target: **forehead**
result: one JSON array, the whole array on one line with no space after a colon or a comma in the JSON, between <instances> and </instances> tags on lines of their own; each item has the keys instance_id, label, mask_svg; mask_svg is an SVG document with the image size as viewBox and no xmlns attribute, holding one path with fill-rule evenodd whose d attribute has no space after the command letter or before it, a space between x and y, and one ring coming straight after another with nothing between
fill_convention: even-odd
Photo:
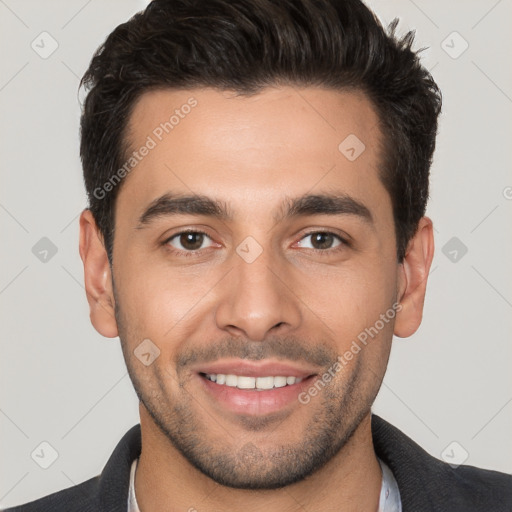
<instances>
[{"instance_id":1,"label":"forehead","mask_svg":"<svg viewBox=\"0 0 512 512\"><path fill-rule=\"evenodd\" d=\"M381 134L378 127L378 117L371 103L361 92L343 92L317 88L286 87L266 88L252 96L237 95L233 92L208 88L185 90L158 90L143 94L134 107L128 126L129 149L138 153L136 164L126 177L116 208L127 206L134 216L155 199L165 193L197 194L206 195L229 203L232 211L251 216L278 203L285 196L298 196L308 192L342 192L382 207L391 207L389 198L378 177L378 168L381 158Z\"/></svg>"}]
</instances>

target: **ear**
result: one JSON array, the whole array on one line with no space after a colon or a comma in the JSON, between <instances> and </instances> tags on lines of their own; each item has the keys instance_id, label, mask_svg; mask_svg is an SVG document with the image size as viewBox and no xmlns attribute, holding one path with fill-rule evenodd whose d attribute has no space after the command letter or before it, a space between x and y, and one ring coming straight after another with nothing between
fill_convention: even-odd
<instances>
[{"instance_id":1,"label":"ear","mask_svg":"<svg viewBox=\"0 0 512 512\"><path fill-rule=\"evenodd\" d=\"M427 282L428 277L434 253L433 225L431 219L424 216L420 221L416 233L408 245L405 257L399 269L398 298L402 307L397 313L394 329L394 334L399 337L407 337L412 335L419 327L421 323Z\"/></svg>"},{"instance_id":2,"label":"ear","mask_svg":"<svg viewBox=\"0 0 512 512\"><path fill-rule=\"evenodd\" d=\"M115 305L112 284L111 270L101 234L91 211L87 209L82 212L80 219L80 234L79 251L84 267L84 274L86 293L89 305L91 322L96 330L105 337L113 338L119 335L114 310Z\"/></svg>"}]
</instances>

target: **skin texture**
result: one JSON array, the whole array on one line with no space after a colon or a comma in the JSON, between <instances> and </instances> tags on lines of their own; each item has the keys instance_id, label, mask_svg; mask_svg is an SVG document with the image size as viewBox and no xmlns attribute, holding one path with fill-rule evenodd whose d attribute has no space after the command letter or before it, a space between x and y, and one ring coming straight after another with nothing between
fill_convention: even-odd
<instances>
[{"instance_id":1,"label":"skin texture","mask_svg":"<svg viewBox=\"0 0 512 512\"><path fill-rule=\"evenodd\" d=\"M424 216L401 264L397 263L391 199L377 176L382 149L377 114L363 93L284 87L266 89L250 98L212 89L164 90L145 93L137 103L130 119L129 139L134 149L139 148L162 122L193 97L198 104L172 128L124 180L117 201L112 269L91 212L82 212L80 247L93 326L105 337L120 337L127 368L139 398L143 449L134 481L140 510L304 510L338 510L341 502L345 511L376 510L382 477L371 440L370 409L384 377L393 334L404 338L413 334L420 324L428 274L434 252L432 222ZM223 360L286 361L321 376L347 351L360 333L374 324L396 302L401 310L305 405L295 401L276 412L260 415L256 409L239 414L224 408L206 390L197 370L202 363ZM153 201L165 194L200 194L220 201L229 209L230 220L190 214L161 215L141 226L140 217ZM306 194L347 195L367 207L372 222L354 214L311 214L281 219L284 202ZM355 134L367 147L357 159L351 162L337 148L349 134ZM160 355L147 367L133 353L142 340L149 339L159 348ZM256 241L262 253L249 264L236 249L249 236ZM208 236L190 241L177 235L185 229L204 231ZM313 233L333 233L319 245Z\"/></svg>"}]
</instances>

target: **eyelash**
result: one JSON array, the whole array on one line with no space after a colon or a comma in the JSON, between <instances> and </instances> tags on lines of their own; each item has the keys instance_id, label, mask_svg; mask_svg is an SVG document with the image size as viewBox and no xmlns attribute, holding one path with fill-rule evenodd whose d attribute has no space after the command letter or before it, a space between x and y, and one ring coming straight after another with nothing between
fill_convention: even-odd
<instances>
[{"instance_id":1,"label":"eyelash","mask_svg":"<svg viewBox=\"0 0 512 512\"><path fill-rule=\"evenodd\" d=\"M321 256L329 256L347 248L350 248L351 246L350 242L345 238L338 234L328 231L318 230L314 230L304 234L300 240L302 240L312 235L316 234L331 235L335 238L339 240L340 244L338 246L328 249L312 249L306 248L310 251L313 251L317 254Z\"/></svg>"},{"instance_id":2,"label":"eyelash","mask_svg":"<svg viewBox=\"0 0 512 512\"><path fill-rule=\"evenodd\" d=\"M328 256L347 247L351 248L351 243L346 239L339 235L329 231L315 230L304 234L300 240L301 240L315 234L321 234L332 235L340 241L340 245L330 249L308 249L322 256ZM175 238L188 233L201 234L211 239L211 237L205 231L194 229L186 230L174 234L161 243L166 247L171 253L178 256L191 257L195 256L202 250L186 251L178 250L174 248L170 248L169 242Z\"/></svg>"},{"instance_id":3,"label":"eyelash","mask_svg":"<svg viewBox=\"0 0 512 512\"><path fill-rule=\"evenodd\" d=\"M191 257L196 256L200 250L190 251L184 251L173 248L169 244L170 241L184 234L190 233L197 234L201 234L211 238L205 231L194 229L187 230L181 231L173 235L165 240L162 244L168 250L173 254L178 256Z\"/></svg>"}]
</instances>

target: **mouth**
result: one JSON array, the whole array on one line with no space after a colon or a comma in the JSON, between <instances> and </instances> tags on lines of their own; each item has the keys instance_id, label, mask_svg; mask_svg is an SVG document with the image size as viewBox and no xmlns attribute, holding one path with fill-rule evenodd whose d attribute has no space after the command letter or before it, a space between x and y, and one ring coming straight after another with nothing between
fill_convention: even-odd
<instances>
[{"instance_id":1,"label":"mouth","mask_svg":"<svg viewBox=\"0 0 512 512\"><path fill-rule=\"evenodd\" d=\"M235 387L242 390L254 390L259 392L276 388L280 388L302 382L303 378L292 376L262 376L256 377L243 375L225 374L201 374L202 376L218 385L231 387Z\"/></svg>"},{"instance_id":2,"label":"mouth","mask_svg":"<svg viewBox=\"0 0 512 512\"><path fill-rule=\"evenodd\" d=\"M234 362L218 363L199 370L196 374L199 378L202 391L206 393L208 399L214 406L216 410L220 408L238 414L253 416L260 416L274 413L300 405L298 398L301 392L311 386L318 373L310 369L276 363L255 364L241 360Z\"/></svg>"}]
</instances>

